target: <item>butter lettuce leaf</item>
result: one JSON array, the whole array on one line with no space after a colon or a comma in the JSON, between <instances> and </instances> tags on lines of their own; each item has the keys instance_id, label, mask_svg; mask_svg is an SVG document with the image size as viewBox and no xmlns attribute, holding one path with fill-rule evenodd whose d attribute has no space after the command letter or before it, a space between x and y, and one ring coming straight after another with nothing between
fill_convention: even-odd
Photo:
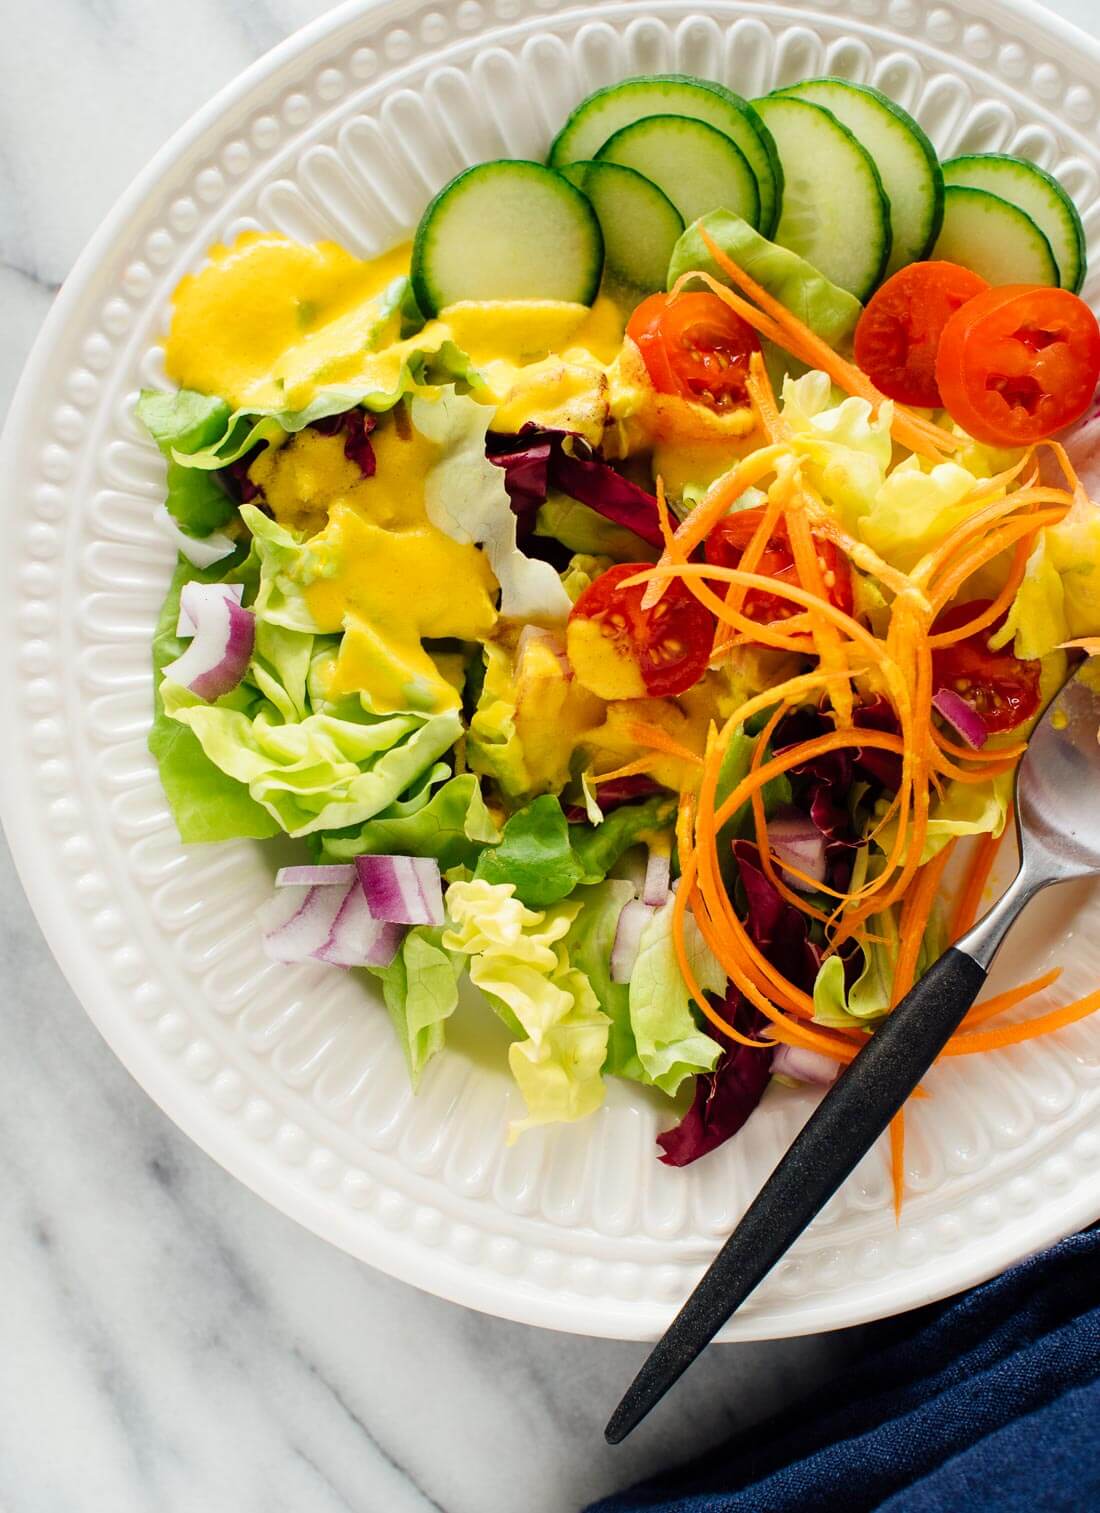
<instances>
[{"instance_id":1,"label":"butter lettuce leaf","mask_svg":"<svg viewBox=\"0 0 1100 1513\"><path fill-rule=\"evenodd\" d=\"M1054 564L1057 544L1052 551L1048 532L1042 532L1029 557L1023 579L1003 624L989 638L990 648L997 650L1011 643L1014 655L1024 660L1044 658L1072 636L1066 609L1066 593L1063 578ZM1088 623L1088 632L1100 631L1100 583L1097 583L1098 596L1093 618ZM1100 537L1095 548L1100 551Z\"/></svg>"},{"instance_id":2,"label":"butter lettuce leaf","mask_svg":"<svg viewBox=\"0 0 1100 1513\"><path fill-rule=\"evenodd\" d=\"M438 393L442 386L476 379L466 355L450 339L446 326L436 322L409 339L395 342L364 358L361 375L352 383L321 384L305 406L269 409L239 409L230 413L225 405L220 428L201 445L187 448L173 445L169 454L181 467L206 471L218 469L232 463L262 443L276 445L312 423L360 406L380 414L393 408L404 396L416 393Z\"/></svg>"},{"instance_id":3,"label":"butter lettuce leaf","mask_svg":"<svg viewBox=\"0 0 1100 1513\"><path fill-rule=\"evenodd\" d=\"M893 444L890 429L893 417L893 404L884 404L876 418L866 400L856 397L838 399L827 375L815 370L798 379L785 378L782 390L782 413L792 433L792 443L803 464L804 475L836 510L849 530L855 530L858 522L872 507L892 462Z\"/></svg>"},{"instance_id":4,"label":"butter lettuce leaf","mask_svg":"<svg viewBox=\"0 0 1100 1513\"><path fill-rule=\"evenodd\" d=\"M207 757L226 775L245 785L252 796L290 836L303 836L318 830L341 829L372 818L392 803L448 750L462 731L459 712L448 711L426 719L412 714L376 717L363 708L361 701L344 700L331 711L314 712L298 722L286 722L267 699L253 712L232 706L232 696L210 705L179 685L168 681L160 685L165 715L192 730Z\"/></svg>"},{"instance_id":5,"label":"butter lettuce leaf","mask_svg":"<svg viewBox=\"0 0 1100 1513\"><path fill-rule=\"evenodd\" d=\"M700 1029L693 1013L690 996L677 962L672 935L672 902L657 910L643 932L629 987L629 1017L644 1080L673 1096L685 1079L699 1072L712 1071L723 1048ZM689 960L699 986L705 991L724 995L727 976L704 942L690 913L685 919L685 934Z\"/></svg>"},{"instance_id":6,"label":"butter lettuce leaf","mask_svg":"<svg viewBox=\"0 0 1100 1513\"><path fill-rule=\"evenodd\" d=\"M1064 520L1044 532L1047 559L1061 578L1065 624L1070 638L1100 634L1100 507L1082 495L1077 499Z\"/></svg>"},{"instance_id":7,"label":"butter lettuce leaf","mask_svg":"<svg viewBox=\"0 0 1100 1513\"><path fill-rule=\"evenodd\" d=\"M973 497L980 479L955 461L941 462L926 471L914 455L903 460L885 480L857 524L860 537L891 564L908 573L925 553L935 549L947 536L987 502Z\"/></svg>"},{"instance_id":8,"label":"butter lettuce leaf","mask_svg":"<svg viewBox=\"0 0 1100 1513\"><path fill-rule=\"evenodd\" d=\"M572 898L582 906L565 940L570 959L585 974L603 1010L610 1018L605 1073L639 1081L645 1081L645 1073L638 1055L630 1014L628 985L611 981L610 962L620 915L624 906L635 897L634 884L624 879L608 879L596 885L578 887Z\"/></svg>"},{"instance_id":9,"label":"butter lettuce leaf","mask_svg":"<svg viewBox=\"0 0 1100 1513\"><path fill-rule=\"evenodd\" d=\"M244 581L256 579L253 565L236 557L230 567L223 561L204 572L181 558L175 571L159 615L152 646L154 682L154 718L147 745L158 765L161 782L182 840L187 843L224 841L235 838L263 839L278 833L279 827L273 816L251 796L247 787L228 774L207 756L194 732L165 713L160 693L163 668L183 654L188 644L176 635L181 587L188 582Z\"/></svg>"},{"instance_id":10,"label":"butter lettuce leaf","mask_svg":"<svg viewBox=\"0 0 1100 1513\"><path fill-rule=\"evenodd\" d=\"M169 512L182 530L197 537L206 536L231 520L235 512L235 503L215 479L176 459L202 450L223 432L229 416L229 407L220 399L184 389L171 394L146 389L141 392L135 408L136 417L145 427L165 458L167 467L165 504Z\"/></svg>"},{"instance_id":11,"label":"butter lettuce leaf","mask_svg":"<svg viewBox=\"0 0 1100 1513\"><path fill-rule=\"evenodd\" d=\"M517 523L505 485L505 473L485 456L486 436L495 410L453 390L442 391L434 400L415 398L410 405L412 425L440 448L440 455L425 477L425 508L430 521L456 542L480 544L501 587L501 615L538 624L552 624L566 619L572 606L555 569L548 563L527 557L517 546Z\"/></svg>"},{"instance_id":12,"label":"butter lettuce leaf","mask_svg":"<svg viewBox=\"0 0 1100 1513\"><path fill-rule=\"evenodd\" d=\"M358 827L320 834L316 838L321 862L347 862L362 854L408 855L435 858L444 872L458 866L474 868L484 847L498 842L501 833L484 803L476 776L470 773L450 777L447 767L437 767L426 772L410 792ZM443 778L442 784L432 793L431 788Z\"/></svg>"},{"instance_id":13,"label":"butter lettuce leaf","mask_svg":"<svg viewBox=\"0 0 1100 1513\"><path fill-rule=\"evenodd\" d=\"M673 248L668 271L667 288L671 288L683 273L699 270L728 285L727 279L704 244L700 231L702 227L725 254L834 348L843 349L849 343L863 308L852 295L830 282L810 264L796 254L764 238L745 221L728 210L714 210L688 226Z\"/></svg>"},{"instance_id":14,"label":"butter lettuce leaf","mask_svg":"<svg viewBox=\"0 0 1100 1513\"><path fill-rule=\"evenodd\" d=\"M604 1100L601 1070L606 1056L609 1022L585 973L571 963L565 940L581 906L578 902L560 903L545 911L529 910L514 896L512 885L477 880L451 883L446 896L449 925L441 939L445 949L468 956L471 982L508 1011L504 1017L518 1029L520 1037L509 1047L509 1064L527 1108L527 1118L511 1123L509 1144L525 1129L549 1122L578 1120L593 1112Z\"/></svg>"},{"instance_id":15,"label":"butter lettuce leaf","mask_svg":"<svg viewBox=\"0 0 1100 1513\"><path fill-rule=\"evenodd\" d=\"M429 1060L444 1047L445 1023L458 1004L458 984L463 959L442 947L442 929L419 926L407 933L398 952L388 967L371 969L382 985L384 1000L407 1062L411 1081L415 1090Z\"/></svg>"}]
</instances>

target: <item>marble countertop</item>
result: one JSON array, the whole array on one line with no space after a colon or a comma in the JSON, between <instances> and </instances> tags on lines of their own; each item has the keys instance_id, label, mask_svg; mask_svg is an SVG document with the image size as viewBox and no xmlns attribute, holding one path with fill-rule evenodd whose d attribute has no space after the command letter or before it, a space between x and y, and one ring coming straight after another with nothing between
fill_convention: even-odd
<instances>
[{"instance_id":1,"label":"marble countertop","mask_svg":"<svg viewBox=\"0 0 1100 1513\"><path fill-rule=\"evenodd\" d=\"M349 1259L270 1209L192 1146L134 1084L88 1022L49 955L5 851L0 859L0 961L6 1037L0 1064L0 1279L5 1335L0 1371L0 1508L12 1513L314 1513L411 1513L428 1508L462 1513L572 1513L590 1499L680 1459L792 1400L842 1365L859 1333L710 1349L685 1381L674 1412L659 1414L619 1451L603 1445L602 1422L646 1353L643 1346L567 1337L490 1319L422 1294ZM56 289L112 201L172 131L231 77L294 29L330 8L327 0L195 0L182 10L123 0L6 5L0 71L0 417ZM1092 26L1092 0L1058 0L1057 11Z\"/></svg>"}]
</instances>

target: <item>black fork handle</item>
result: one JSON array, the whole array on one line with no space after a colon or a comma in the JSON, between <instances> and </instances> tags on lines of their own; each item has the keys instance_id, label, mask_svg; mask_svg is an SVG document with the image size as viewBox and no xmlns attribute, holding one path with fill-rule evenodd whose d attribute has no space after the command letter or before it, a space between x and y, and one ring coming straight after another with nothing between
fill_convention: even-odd
<instances>
[{"instance_id":1,"label":"black fork handle","mask_svg":"<svg viewBox=\"0 0 1100 1513\"><path fill-rule=\"evenodd\" d=\"M609 1443L620 1443L658 1402L795 1241L887 1127L956 1030L986 980L986 970L968 954L952 947L936 962L878 1028L821 1101L630 1386L605 1430Z\"/></svg>"}]
</instances>

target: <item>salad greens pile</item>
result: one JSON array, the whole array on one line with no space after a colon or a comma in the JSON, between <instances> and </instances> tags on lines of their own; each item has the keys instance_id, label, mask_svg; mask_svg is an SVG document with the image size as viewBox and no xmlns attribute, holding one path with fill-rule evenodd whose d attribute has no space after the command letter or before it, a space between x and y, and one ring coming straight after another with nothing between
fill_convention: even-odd
<instances>
[{"instance_id":1,"label":"salad greens pile","mask_svg":"<svg viewBox=\"0 0 1100 1513\"><path fill-rule=\"evenodd\" d=\"M586 681L566 636L611 572L651 565L668 550L669 532L724 487L758 442L746 404L725 413L653 388L619 319L612 356L583 325L557 347L540 334L494 349L503 303L469 301L461 329L481 333L474 356L456 341L446 315L427 320L404 277L356 308L354 363L310 366L309 334L302 338L296 382L252 405L190 389L142 394L137 413L166 460L165 527L181 551L153 637L155 715L149 742L182 840L201 843L285 835L302 843L264 932L276 960L322 960L374 974L416 1087L444 1046L464 973L510 1031L509 1065L527 1112L508 1131L585 1117L602 1104L608 1076L632 1080L677 1101L678 1124L660 1137L665 1162L685 1165L731 1137L754 1109L771 1079L829 1082L836 1067L767 1038L768 1018L728 976L691 909L680 908L677 820L718 729L745 700L798 672L799 652L740 639L722 659L711 657L712 616L692 687L626 686L618 663ZM720 826L716 848L725 893L760 959L777 967L826 1031L864 1032L890 1010L902 930L898 904L870 916L864 936L829 951L828 911L882 871L896 836L901 757L869 743L822 755L778 775ZM868 563L907 574L971 518L1016 455L966 439L943 461L900 453L890 403L874 406L768 346L788 464L854 549L843 569L847 614L884 636L894 593ZM1064 641L1100 628L1100 511L1081 496L1066 517L1038 535L1007 612L988 631L988 649L1032 668L1045 699L1065 674ZM718 209L689 224L672 246L667 283L697 272L728 286L715 246L832 348L847 348L863 308L856 297L740 216ZM921 863L957 838L1001 833L1011 797L1010 771L944 781L932 800ZM755 714L729 733L714 799L718 806L765 760L832 727L814 696L776 722ZM349 524L401 537L408 580L379 585L350 545ZM900 721L870 676L858 683L857 727L898 734ZM379 913L361 867L366 857L391 858L396 912ZM435 561L457 563L432 630L421 619ZM946 921L935 907L922 930L917 973L945 948ZM759 518L769 492L750 486L733 500L726 522ZM1008 567L994 561L967 596L986 603L1003 589ZM759 817L771 824L777 873L759 847ZM216 650L199 681L184 670L209 642ZM773 540L771 573L788 571ZM733 1035L700 1011L710 1004Z\"/></svg>"}]
</instances>

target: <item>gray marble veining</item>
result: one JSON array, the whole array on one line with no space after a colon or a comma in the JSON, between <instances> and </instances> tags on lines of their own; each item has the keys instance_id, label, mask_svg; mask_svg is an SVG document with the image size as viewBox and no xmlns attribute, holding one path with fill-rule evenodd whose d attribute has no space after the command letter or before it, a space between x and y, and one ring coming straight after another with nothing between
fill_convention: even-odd
<instances>
[{"instance_id":1,"label":"gray marble veining","mask_svg":"<svg viewBox=\"0 0 1100 1513\"><path fill-rule=\"evenodd\" d=\"M267 1207L193 1147L136 1086L99 1038L53 965L6 855L0 861L0 956L4 1033L0 1070L0 1317L0 1508L6 1513L411 1513L571 1513L589 1499L678 1460L792 1400L838 1367L856 1343L851 1334L710 1350L685 1381L673 1410L658 1414L620 1451L603 1446L601 1424L644 1355L644 1347L562 1336L490 1319L424 1295L350 1260ZM173 8L122 0L4 0L0 75L0 416L58 285L114 198L166 137L227 80L290 31L330 8L326 0L198 0ZM1090 0L1059 0L1061 12L1087 24Z\"/></svg>"}]
</instances>

